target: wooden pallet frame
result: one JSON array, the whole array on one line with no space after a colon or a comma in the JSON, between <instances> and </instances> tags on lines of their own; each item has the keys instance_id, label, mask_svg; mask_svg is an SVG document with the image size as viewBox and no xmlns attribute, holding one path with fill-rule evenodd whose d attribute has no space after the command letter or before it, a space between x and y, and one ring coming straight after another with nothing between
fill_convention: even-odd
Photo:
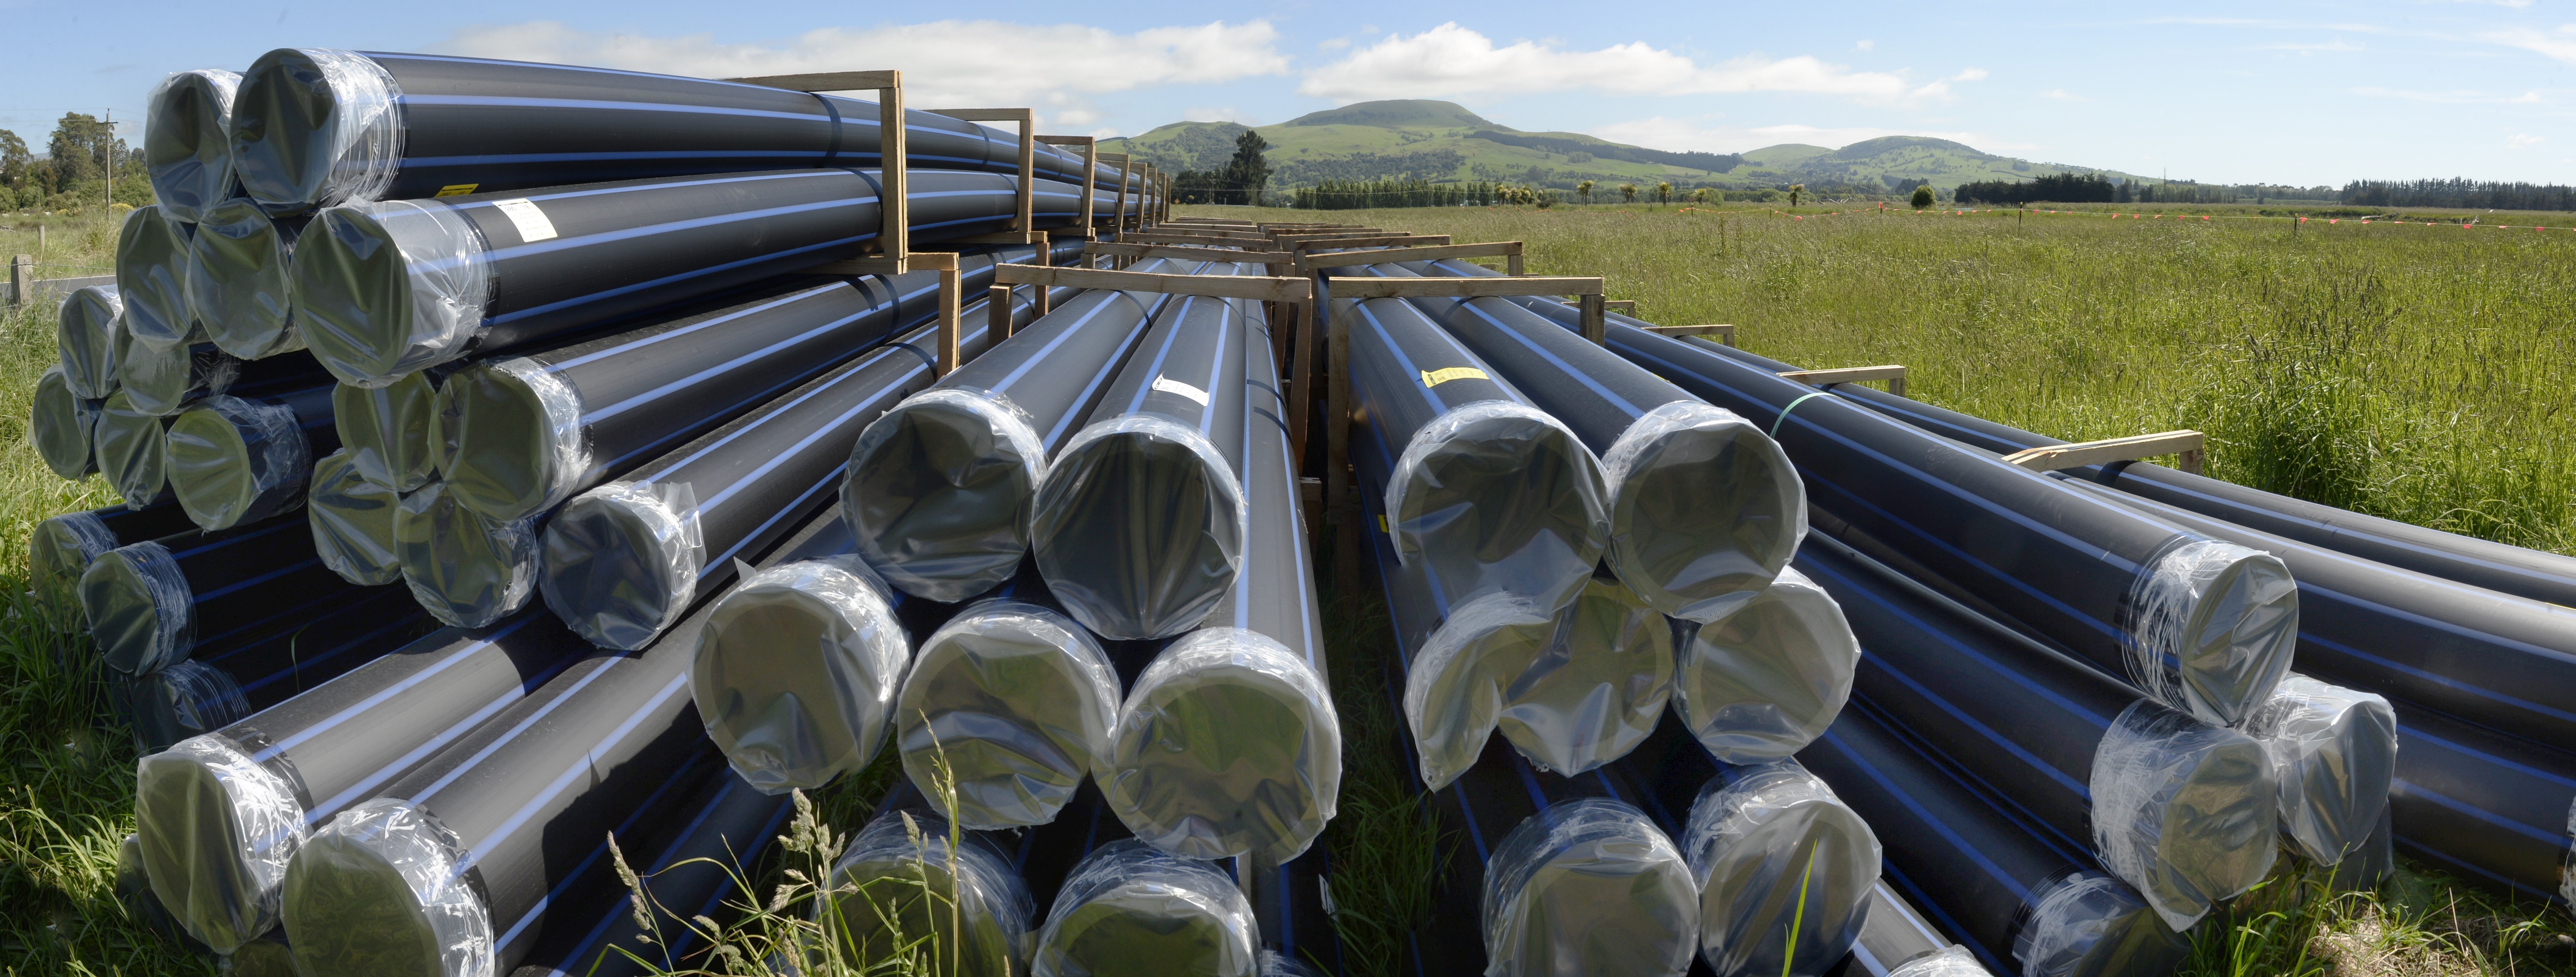
<instances>
[{"instance_id":1,"label":"wooden pallet frame","mask_svg":"<svg viewBox=\"0 0 2576 977\"><path fill-rule=\"evenodd\" d=\"M931 113L971 122L1000 121L1018 123L1018 181L1013 224L1008 232L954 239L947 244L1045 244L1048 236L1034 228L1033 205L1035 114L1030 108L927 109ZM1042 247L1040 254L1042 261L1045 253Z\"/></svg>"},{"instance_id":2,"label":"wooden pallet frame","mask_svg":"<svg viewBox=\"0 0 2576 977\"><path fill-rule=\"evenodd\" d=\"M2004 461L2039 472L2131 461L2167 454L2179 455L2177 468L2187 473L2200 474L2203 466L2206 438L2202 432L2186 429L2144 435L2032 448L2002 456Z\"/></svg>"},{"instance_id":3,"label":"wooden pallet frame","mask_svg":"<svg viewBox=\"0 0 2576 977\"><path fill-rule=\"evenodd\" d=\"M1889 392L1898 396L1904 396L1906 369L1903 365L1888 364L1871 366L1778 372L1782 378L1818 386L1826 386L1837 383L1883 380L1889 383Z\"/></svg>"},{"instance_id":4,"label":"wooden pallet frame","mask_svg":"<svg viewBox=\"0 0 2576 977\"><path fill-rule=\"evenodd\" d=\"M1735 346L1735 326L1731 324L1701 324L1696 325L1662 326L1651 325L1644 327L1647 331L1676 338L1695 336L1715 336L1721 344L1731 347Z\"/></svg>"},{"instance_id":5,"label":"wooden pallet frame","mask_svg":"<svg viewBox=\"0 0 2576 977\"><path fill-rule=\"evenodd\" d=\"M1400 246L1376 250L1339 253L1310 254L1303 248L1292 249L1301 271L1392 262L1407 262L1479 257L1502 257L1506 259L1508 276L1518 277L1525 274L1523 241L1508 241L1462 244Z\"/></svg>"},{"instance_id":6,"label":"wooden pallet frame","mask_svg":"<svg viewBox=\"0 0 2576 977\"><path fill-rule=\"evenodd\" d=\"M1061 238L1077 236L1085 240L1093 239L1094 203L1093 181L1098 162L1097 137L1087 136L1039 135L1034 137L1037 142L1060 146L1081 146L1083 165L1080 184L1081 210L1077 228L1050 232L1051 237Z\"/></svg>"}]
</instances>

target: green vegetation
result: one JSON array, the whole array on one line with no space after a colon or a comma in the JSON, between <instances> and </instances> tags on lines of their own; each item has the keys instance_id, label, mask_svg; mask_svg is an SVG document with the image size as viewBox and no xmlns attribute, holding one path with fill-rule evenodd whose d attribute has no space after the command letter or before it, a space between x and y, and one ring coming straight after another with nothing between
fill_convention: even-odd
<instances>
[{"instance_id":1,"label":"green vegetation","mask_svg":"<svg viewBox=\"0 0 2576 977\"><path fill-rule=\"evenodd\" d=\"M59 210L121 203L136 207L153 202L139 153L114 136L110 125L86 113L66 113L58 122L45 149L47 158L37 159L24 140L12 132L0 129L0 211L27 209ZM107 177L114 175L112 198L107 188Z\"/></svg>"}]
</instances>

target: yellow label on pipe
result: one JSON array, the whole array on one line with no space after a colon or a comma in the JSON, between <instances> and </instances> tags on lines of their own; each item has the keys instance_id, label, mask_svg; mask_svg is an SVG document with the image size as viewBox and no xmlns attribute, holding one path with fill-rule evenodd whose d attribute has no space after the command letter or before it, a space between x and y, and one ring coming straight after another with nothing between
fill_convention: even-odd
<instances>
[{"instance_id":1,"label":"yellow label on pipe","mask_svg":"<svg viewBox=\"0 0 2576 977\"><path fill-rule=\"evenodd\" d=\"M1469 367L1450 367L1437 370L1421 371L1421 381L1427 387L1435 387L1442 383L1455 380L1474 379L1490 380L1489 375L1480 369Z\"/></svg>"},{"instance_id":2,"label":"yellow label on pipe","mask_svg":"<svg viewBox=\"0 0 2576 977\"><path fill-rule=\"evenodd\" d=\"M447 197L471 194L479 187L479 183L449 185L442 187L433 197Z\"/></svg>"}]
</instances>

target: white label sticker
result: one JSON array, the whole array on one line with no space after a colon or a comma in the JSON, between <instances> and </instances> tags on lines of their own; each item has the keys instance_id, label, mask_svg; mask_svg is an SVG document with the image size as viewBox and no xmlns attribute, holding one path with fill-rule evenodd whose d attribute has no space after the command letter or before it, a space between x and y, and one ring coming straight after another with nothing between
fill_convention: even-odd
<instances>
[{"instance_id":1,"label":"white label sticker","mask_svg":"<svg viewBox=\"0 0 2576 977\"><path fill-rule=\"evenodd\" d=\"M557 232L542 210L528 199L519 198L494 202L494 206L511 219L524 242L535 242L558 237Z\"/></svg>"},{"instance_id":2,"label":"white label sticker","mask_svg":"<svg viewBox=\"0 0 2576 977\"><path fill-rule=\"evenodd\" d=\"M1192 400L1203 407L1209 405L1209 395L1203 390L1192 385L1166 377L1158 377L1150 386L1154 391L1171 393Z\"/></svg>"}]
</instances>

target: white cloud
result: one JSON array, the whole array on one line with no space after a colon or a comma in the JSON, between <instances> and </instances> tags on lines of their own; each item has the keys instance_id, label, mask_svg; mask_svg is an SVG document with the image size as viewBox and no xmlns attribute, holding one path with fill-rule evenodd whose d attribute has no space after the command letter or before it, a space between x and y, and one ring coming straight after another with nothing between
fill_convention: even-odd
<instances>
[{"instance_id":1,"label":"white cloud","mask_svg":"<svg viewBox=\"0 0 2576 977\"><path fill-rule=\"evenodd\" d=\"M1252 116L1231 107L1191 107L1184 110L1182 114L1183 121L1194 122L1231 122L1246 125L1257 125Z\"/></svg>"},{"instance_id":2,"label":"white cloud","mask_svg":"<svg viewBox=\"0 0 2576 977\"><path fill-rule=\"evenodd\" d=\"M1983 68L1972 67L1962 71L1947 80L1954 81L1973 81L1982 80L1989 77L1989 72Z\"/></svg>"},{"instance_id":3,"label":"white cloud","mask_svg":"<svg viewBox=\"0 0 2576 977\"><path fill-rule=\"evenodd\" d=\"M2434 104L2536 104L2543 101L2539 91L2535 90L2512 96L2473 90L2456 90L2444 92L2407 90L2376 87L2356 87L2352 92L2364 96Z\"/></svg>"},{"instance_id":4,"label":"white cloud","mask_svg":"<svg viewBox=\"0 0 2576 977\"><path fill-rule=\"evenodd\" d=\"M1985 151L2033 149L2035 145L2000 141L1972 132L1864 127L1825 127L1797 124L1744 127L1705 124L1698 121L1657 116L1644 119L1615 123L1588 130L1588 134L1622 143L1672 151L1740 152L1783 143L1799 143L1837 148L1861 141L1893 135L1927 136L1961 142Z\"/></svg>"},{"instance_id":5,"label":"white cloud","mask_svg":"<svg viewBox=\"0 0 2576 977\"><path fill-rule=\"evenodd\" d=\"M2555 33L2544 33L2536 29L2524 28L2489 33L2483 36L2493 42L2532 51L2557 60L2576 63L2576 24L2562 25Z\"/></svg>"},{"instance_id":6,"label":"white cloud","mask_svg":"<svg viewBox=\"0 0 2576 977\"><path fill-rule=\"evenodd\" d=\"M1316 46L1319 50L1330 51L1348 47L1351 42L1348 37L1336 37L1319 42Z\"/></svg>"},{"instance_id":7,"label":"white cloud","mask_svg":"<svg viewBox=\"0 0 2576 977\"><path fill-rule=\"evenodd\" d=\"M1288 72L1289 58L1277 51L1278 31L1267 21L1158 27L1126 34L1088 26L949 20L915 24L820 28L774 43L719 43L709 34L663 36L578 30L553 21L461 28L432 50L483 57L590 65L704 77L729 77L883 68L904 70L908 105L975 107L1032 104L1048 93L1096 94L1175 84L1207 84ZM1057 116L1067 120L1084 110L1078 107Z\"/></svg>"},{"instance_id":8,"label":"white cloud","mask_svg":"<svg viewBox=\"0 0 2576 977\"><path fill-rule=\"evenodd\" d=\"M2042 97L2056 100L2076 102L2090 102L2089 98L2070 93L2061 87L2041 93Z\"/></svg>"},{"instance_id":9,"label":"white cloud","mask_svg":"<svg viewBox=\"0 0 2576 977\"><path fill-rule=\"evenodd\" d=\"M1871 39L1863 39L1855 43L1855 49L1863 51L1868 51L1873 49L1875 45L1875 41Z\"/></svg>"},{"instance_id":10,"label":"white cloud","mask_svg":"<svg viewBox=\"0 0 2576 977\"><path fill-rule=\"evenodd\" d=\"M2544 137L2537 136L2526 133L2515 133L2506 140L2507 149L2512 150L2523 150L2547 141Z\"/></svg>"},{"instance_id":11,"label":"white cloud","mask_svg":"<svg viewBox=\"0 0 2576 977\"><path fill-rule=\"evenodd\" d=\"M2292 51L2304 54L2316 52L2362 52L2367 50L2365 46L2350 43L2340 39L2319 43L2287 43L2259 46L2255 50L2273 50Z\"/></svg>"},{"instance_id":12,"label":"white cloud","mask_svg":"<svg viewBox=\"0 0 2576 977\"><path fill-rule=\"evenodd\" d=\"M1307 73L1298 94L1346 101L1448 95L1544 92L1588 89L1619 94L1675 95L1771 91L1839 95L1872 102L1893 102L1946 96L1949 81L1966 81L1985 76L1978 68L1918 87L1899 74L1854 71L1807 55L1775 60L1757 53L1705 66L1684 55L1635 41L1594 51L1573 51L1525 40L1499 47L1483 34L1451 22L1414 35L1393 35Z\"/></svg>"}]
</instances>

